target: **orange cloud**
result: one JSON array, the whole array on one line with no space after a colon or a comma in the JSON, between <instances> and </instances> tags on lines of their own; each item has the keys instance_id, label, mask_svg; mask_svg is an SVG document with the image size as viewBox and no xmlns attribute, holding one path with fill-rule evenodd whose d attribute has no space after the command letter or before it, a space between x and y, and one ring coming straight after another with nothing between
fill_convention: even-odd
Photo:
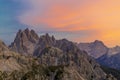
<instances>
[{"instance_id":1,"label":"orange cloud","mask_svg":"<svg viewBox=\"0 0 120 80\"><path fill-rule=\"evenodd\" d=\"M100 39L107 43L107 44L111 46L117 44L120 39L120 35L119 37L120 31L119 33L120 27L120 0L83 0L72 0L68 1L62 0L53 1L49 0L42 1L36 0L30 0L33 7L32 9L26 12L22 15L19 18L20 21L25 24L33 26L37 28L42 28L37 26L41 25L39 24L43 24L47 25L46 28L49 29L51 28L57 31L75 31L88 30L90 31L95 30L94 37L91 38L89 37L84 38L84 40L87 38L89 38L89 40L98 39Z\"/></svg>"}]
</instances>

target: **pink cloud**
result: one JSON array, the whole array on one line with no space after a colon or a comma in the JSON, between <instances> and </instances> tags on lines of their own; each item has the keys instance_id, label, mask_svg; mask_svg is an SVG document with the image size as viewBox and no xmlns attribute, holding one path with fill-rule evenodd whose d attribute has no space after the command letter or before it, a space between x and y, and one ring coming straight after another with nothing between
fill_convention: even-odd
<instances>
[{"instance_id":1,"label":"pink cloud","mask_svg":"<svg viewBox=\"0 0 120 80\"><path fill-rule=\"evenodd\" d=\"M74 25L79 24L81 24L86 23L84 19L82 18L85 11L83 10L86 5L91 4L91 1L86 0L82 1L84 0L73 0L75 1L71 0L67 1L68 0L58 0L54 1L48 0L40 1L42 0L29 0L29 4L31 7L31 9L27 11L22 15L19 18L22 23L33 26L38 26L42 24L48 25L48 28L64 28L66 26L76 24ZM93 0L95 1L97 0Z\"/></svg>"},{"instance_id":2,"label":"pink cloud","mask_svg":"<svg viewBox=\"0 0 120 80\"><path fill-rule=\"evenodd\" d=\"M107 42L110 38L109 35L111 32L114 37L114 41L120 41L120 38L116 38L119 37L120 37L117 32L117 35L114 31L119 30L120 30L120 0L27 0L30 7L30 9L26 11L20 16L19 17L19 21L24 24L32 26L32 28L41 29L39 30L43 30L66 31L78 31L87 30L90 32L94 30L95 34L93 34L92 40L94 39L98 39L99 38L104 40L102 41L106 41L109 45L111 41ZM118 31L119 33L120 35L120 32ZM84 41L86 39L85 37ZM112 42L111 45L113 45ZM97 34L95 33L98 32Z\"/></svg>"}]
</instances>

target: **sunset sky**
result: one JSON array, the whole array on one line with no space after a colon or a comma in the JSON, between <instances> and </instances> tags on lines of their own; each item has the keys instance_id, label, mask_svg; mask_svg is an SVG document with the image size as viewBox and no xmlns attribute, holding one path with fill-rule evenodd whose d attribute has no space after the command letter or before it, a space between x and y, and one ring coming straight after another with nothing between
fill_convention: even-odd
<instances>
[{"instance_id":1,"label":"sunset sky","mask_svg":"<svg viewBox=\"0 0 120 80\"><path fill-rule=\"evenodd\" d=\"M18 29L24 29L28 27L28 28L33 29L40 34L49 33L53 35L59 39L60 38L66 38L72 41L77 42L90 42L96 40L100 40L104 42L107 46L111 47L116 45L120 45L120 0L0 0L0 39L4 41L8 44L13 41L13 40Z\"/></svg>"}]
</instances>

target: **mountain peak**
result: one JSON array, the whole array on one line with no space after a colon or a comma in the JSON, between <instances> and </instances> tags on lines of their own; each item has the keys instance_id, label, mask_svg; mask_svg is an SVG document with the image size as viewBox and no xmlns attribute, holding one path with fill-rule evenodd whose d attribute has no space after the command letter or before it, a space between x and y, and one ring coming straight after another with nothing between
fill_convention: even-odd
<instances>
[{"instance_id":1,"label":"mountain peak","mask_svg":"<svg viewBox=\"0 0 120 80\"><path fill-rule=\"evenodd\" d=\"M18 33L21 33L22 31L23 30L19 29Z\"/></svg>"},{"instance_id":2,"label":"mountain peak","mask_svg":"<svg viewBox=\"0 0 120 80\"><path fill-rule=\"evenodd\" d=\"M103 41L97 40L93 41L96 42L101 42Z\"/></svg>"},{"instance_id":3,"label":"mountain peak","mask_svg":"<svg viewBox=\"0 0 120 80\"><path fill-rule=\"evenodd\" d=\"M54 80L53 76L55 76L57 75L57 70L54 71L54 66L61 66L61 65L66 67L67 71L70 71L70 73L76 73L75 77L76 76L80 77L81 78L76 79L75 79L72 78L67 80L83 80L81 79L90 80L104 80L106 78L106 74L105 74L97 63L91 57L87 55L87 53L80 50L78 48L73 42L69 41L66 39L59 40L55 40L54 36L51 36L47 33L39 38L35 32L34 30L24 29L26 30L20 31L18 32L16 37L13 43L11 44L10 49L11 49L17 52L28 56L24 57L26 58L30 55L31 56L29 60L25 60L29 63L24 62L26 64L30 63L30 65L31 66L26 68L31 68L33 69L32 70L28 70L31 71L34 69L32 68L36 68L34 71L38 70L38 69L41 70L41 68L38 65L36 66L34 63L36 61L32 61L32 63L31 65L31 61L30 61L33 56L36 56L35 59L36 60L38 61L40 65L51 67L52 70L50 71L55 72L55 75L52 73L50 73L50 75L52 74L52 77L48 76ZM24 61L18 58L16 59L19 59L19 63ZM99 48L98 46L98 49L95 49L96 50L101 49L101 47ZM94 47L92 42L92 44L90 46L92 45ZM37 66L38 66L40 68L37 68ZM68 69L70 66L70 70ZM63 79L61 80L65 80L67 79ZM33 67L30 67L32 66L33 64ZM48 73L49 75L49 72L47 72ZM81 76L83 77L82 79ZM35 78L30 78L33 79ZM93 52L94 50L93 48ZM49 70L48 68L47 70ZM70 76L69 74L68 76ZM39 78L38 80L40 80ZM65 76L66 78L66 75ZM26 76L25 77L26 79Z\"/></svg>"},{"instance_id":4,"label":"mountain peak","mask_svg":"<svg viewBox=\"0 0 120 80\"><path fill-rule=\"evenodd\" d=\"M29 28L26 28L25 31L29 31Z\"/></svg>"},{"instance_id":5,"label":"mountain peak","mask_svg":"<svg viewBox=\"0 0 120 80\"><path fill-rule=\"evenodd\" d=\"M46 34L40 37L39 41L41 44L42 41L40 40L44 40L43 41L48 43L53 42L55 41L55 37L52 35L51 37L47 32Z\"/></svg>"},{"instance_id":6,"label":"mountain peak","mask_svg":"<svg viewBox=\"0 0 120 80\"><path fill-rule=\"evenodd\" d=\"M108 50L107 46L105 46L103 42L98 40L93 41L95 42L88 43L84 43L80 44L82 43L78 44L78 47L82 50L86 51L89 55L95 58L101 57L102 55L106 54L107 50Z\"/></svg>"},{"instance_id":7,"label":"mountain peak","mask_svg":"<svg viewBox=\"0 0 120 80\"><path fill-rule=\"evenodd\" d=\"M96 40L92 43L96 44L100 44L104 45L104 43L103 42L99 40Z\"/></svg>"},{"instance_id":8,"label":"mountain peak","mask_svg":"<svg viewBox=\"0 0 120 80\"><path fill-rule=\"evenodd\" d=\"M24 41L27 40L28 40L35 43L37 39L38 41L39 37L35 31L33 30L30 31L27 27L26 29L22 31L23 30L19 30L17 34L16 39L20 39L19 38Z\"/></svg>"},{"instance_id":9,"label":"mountain peak","mask_svg":"<svg viewBox=\"0 0 120 80\"><path fill-rule=\"evenodd\" d=\"M91 47L92 46L101 47L99 46L103 47L107 47L102 41L96 40L92 43Z\"/></svg>"},{"instance_id":10,"label":"mountain peak","mask_svg":"<svg viewBox=\"0 0 120 80\"><path fill-rule=\"evenodd\" d=\"M47 33L44 35L48 37L50 35Z\"/></svg>"},{"instance_id":11,"label":"mountain peak","mask_svg":"<svg viewBox=\"0 0 120 80\"><path fill-rule=\"evenodd\" d=\"M56 44L56 38L55 40L54 36L50 36L47 32L45 35L40 36L39 40L37 44L37 47L34 52L34 56L38 55L42 50L43 49L46 47L53 46Z\"/></svg>"},{"instance_id":12,"label":"mountain peak","mask_svg":"<svg viewBox=\"0 0 120 80\"><path fill-rule=\"evenodd\" d=\"M31 31L27 28L23 31L27 32Z\"/></svg>"},{"instance_id":13,"label":"mountain peak","mask_svg":"<svg viewBox=\"0 0 120 80\"><path fill-rule=\"evenodd\" d=\"M39 39L39 37L35 31L33 30L30 31L27 27L26 29L22 31L23 30L20 30L18 31L14 41L10 46L10 49L16 52L24 54L31 53L32 55L33 51L33 48L38 41Z\"/></svg>"},{"instance_id":14,"label":"mountain peak","mask_svg":"<svg viewBox=\"0 0 120 80\"><path fill-rule=\"evenodd\" d=\"M120 46L117 45L113 48L120 48Z\"/></svg>"}]
</instances>

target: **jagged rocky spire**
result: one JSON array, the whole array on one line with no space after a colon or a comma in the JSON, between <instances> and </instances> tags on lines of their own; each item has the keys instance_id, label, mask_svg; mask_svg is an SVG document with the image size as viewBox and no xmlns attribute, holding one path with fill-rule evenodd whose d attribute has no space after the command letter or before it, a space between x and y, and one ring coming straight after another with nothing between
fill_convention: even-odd
<instances>
[{"instance_id":1,"label":"jagged rocky spire","mask_svg":"<svg viewBox=\"0 0 120 80\"><path fill-rule=\"evenodd\" d=\"M55 36L50 36L47 32L47 34L42 36L39 38L37 34L33 30L25 29L24 31L20 30L19 31L14 41L10 46L10 49L20 53L23 54L28 55L32 55L34 54L39 61L40 65L53 66L59 66L61 65L66 66L67 71L68 71L73 74L73 73L77 73L75 74L79 77L78 78L73 80L83 80L81 79L87 80L91 79L98 80L106 80L106 75L102 70L100 67L100 65L96 63L96 61L94 59L87 55L87 53L80 50L79 49L73 42L66 40L68 39L57 40L53 37ZM69 78L72 80L74 79L73 78ZM67 79L62 79L65 80ZM68 78L67 80L69 80Z\"/></svg>"},{"instance_id":2,"label":"jagged rocky spire","mask_svg":"<svg viewBox=\"0 0 120 80\"><path fill-rule=\"evenodd\" d=\"M11 50L12 50L19 53L26 54L27 55L28 54L32 54L34 50L34 47L38 41L39 39L39 35L38 37L37 32L36 34L34 30L29 30L27 27L26 29L22 31L23 30L19 30L17 34L13 43L9 46Z\"/></svg>"}]
</instances>

